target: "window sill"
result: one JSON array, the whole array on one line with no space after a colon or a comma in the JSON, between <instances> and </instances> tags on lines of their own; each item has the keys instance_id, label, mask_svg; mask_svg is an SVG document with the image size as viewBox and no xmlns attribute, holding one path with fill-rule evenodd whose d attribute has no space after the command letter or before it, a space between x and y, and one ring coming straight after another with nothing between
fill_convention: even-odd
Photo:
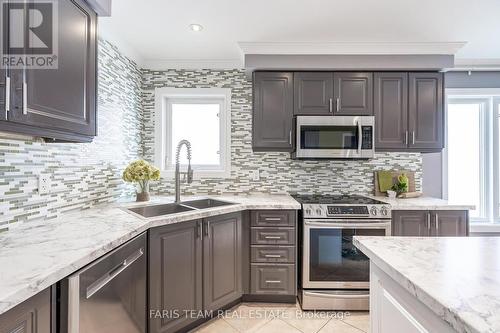
<instances>
[{"instance_id":1,"label":"window sill","mask_svg":"<svg viewBox=\"0 0 500 333\"><path fill-rule=\"evenodd\" d=\"M230 170L193 170L193 178L194 180L205 179L222 179L229 178L230 176ZM173 179L175 176L175 171L173 170L161 170L160 174L162 178L169 178ZM182 169L181 173L181 181L184 176L182 173L186 171Z\"/></svg>"},{"instance_id":2,"label":"window sill","mask_svg":"<svg viewBox=\"0 0 500 333\"><path fill-rule=\"evenodd\" d=\"M487 223L471 222L469 228L470 232L473 233L489 233L487 232L496 233L500 233L500 223Z\"/></svg>"}]
</instances>

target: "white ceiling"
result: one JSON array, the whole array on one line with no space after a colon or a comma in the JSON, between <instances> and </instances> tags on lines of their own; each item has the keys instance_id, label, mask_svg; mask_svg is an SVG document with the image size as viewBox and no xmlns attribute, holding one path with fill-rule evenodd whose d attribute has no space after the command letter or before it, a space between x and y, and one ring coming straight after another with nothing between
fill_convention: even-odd
<instances>
[{"instance_id":1,"label":"white ceiling","mask_svg":"<svg viewBox=\"0 0 500 333\"><path fill-rule=\"evenodd\" d=\"M500 63L500 0L283 0L114 0L111 18L100 18L100 33L106 38L117 44L127 54L143 65L157 66L197 67L201 66L226 67L241 66L241 52L237 42L450 42L463 41L468 43L455 55L463 63ZM192 32L188 26L193 23L201 24L204 28L201 32Z\"/></svg>"}]
</instances>

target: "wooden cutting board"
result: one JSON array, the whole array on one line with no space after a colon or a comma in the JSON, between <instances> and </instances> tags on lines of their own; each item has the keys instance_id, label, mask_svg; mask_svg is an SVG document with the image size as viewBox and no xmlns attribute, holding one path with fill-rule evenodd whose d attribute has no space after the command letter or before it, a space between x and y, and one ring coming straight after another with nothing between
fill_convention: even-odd
<instances>
[{"instance_id":1,"label":"wooden cutting board","mask_svg":"<svg viewBox=\"0 0 500 333\"><path fill-rule=\"evenodd\" d=\"M413 171L401 170L390 170L392 177L393 184L395 184L398 180L397 181L398 176L404 173L406 174L409 180L408 188L408 192L414 192L416 191L415 186L415 172ZM377 196L386 196L388 195L384 192L380 192L380 190L378 180L378 171L374 171L374 195Z\"/></svg>"}]
</instances>

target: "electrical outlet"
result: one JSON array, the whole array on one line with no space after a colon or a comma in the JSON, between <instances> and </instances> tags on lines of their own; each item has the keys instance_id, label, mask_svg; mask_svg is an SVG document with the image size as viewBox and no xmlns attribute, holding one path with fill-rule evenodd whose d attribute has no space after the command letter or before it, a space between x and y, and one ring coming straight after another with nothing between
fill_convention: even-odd
<instances>
[{"instance_id":1,"label":"electrical outlet","mask_svg":"<svg viewBox=\"0 0 500 333\"><path fill-rule=\"evenodd\" d=\"M255 181L259 181L260 179L260 172L257 168L257 170L253 170L252 173L252 180Z\"/></svg>"},{"instance_id":2,"label":"electrical outlet","mask_svg":"<svg viewBox=\"0 0 500 333\"><path fill-rule=\"evenodd\" d=\"M50 192L50 175L48 174L40 174L38 180L38 190L39 194L46 194Z\"/></svg>"}]
</instances>

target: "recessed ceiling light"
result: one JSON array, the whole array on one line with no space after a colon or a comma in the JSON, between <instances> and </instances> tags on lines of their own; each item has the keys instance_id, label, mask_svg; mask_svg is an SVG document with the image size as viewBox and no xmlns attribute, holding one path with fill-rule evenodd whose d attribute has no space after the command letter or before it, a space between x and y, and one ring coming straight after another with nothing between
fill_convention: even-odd
<instances>
[{"instance_id":1,"label":"recessed ceiling light","mask_svg":"<svg viewBox=\"0 0 500 333\"><path fill-rule=\"evenodd\" d=\"M190 30L197 32L201 31L202 29L203 31L203 26L199 24L190 24L189 26Z\"/></svg>"}]
</instances>

